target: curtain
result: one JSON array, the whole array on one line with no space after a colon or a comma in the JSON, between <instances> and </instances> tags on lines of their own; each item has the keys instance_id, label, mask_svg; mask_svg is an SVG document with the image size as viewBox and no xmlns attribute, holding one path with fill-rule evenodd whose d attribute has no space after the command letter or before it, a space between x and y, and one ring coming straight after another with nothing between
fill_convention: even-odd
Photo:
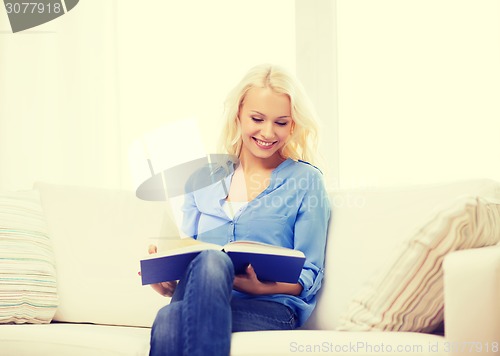
<instances>
[{"instance_id":1,"label":"curtain","mask_svg":"<svg viewBox=\"0 0 500 356\"><path fill-rule=\"evenodd\" d=\"M14 34L9 34L10 26L2 17L0 44L0 189L30 189L35 181L43 180L58 183L107 186L120 186L119 165L119 138L120 126L118 114L118 84L116 67L117 57L116 44L115 1L105 1L99 2L84 1L67 14L38 27Z\"/></svg>"},{"instance_id":2,"label":"curtain","mask_svg":"<svg viewBox=\"0 0 500 356\"><path fill-rule=\"evenodd\" d=\"M109 0L82 0L70 12L50 22L12 35L6 15L0 11L0 190L30 189L37 180L63 184L131 189L128 149L136 138L172 120L197 117L205 146L209 151L214 149L220 131L222 107L226 94L251 66L264 62L275 62L295 71L295 14L293 1L192 0L183 2L155 0L144 2ZM190 134L186 132L179 134L179 149L189 149Z\"/></svg>"}]
</instances>

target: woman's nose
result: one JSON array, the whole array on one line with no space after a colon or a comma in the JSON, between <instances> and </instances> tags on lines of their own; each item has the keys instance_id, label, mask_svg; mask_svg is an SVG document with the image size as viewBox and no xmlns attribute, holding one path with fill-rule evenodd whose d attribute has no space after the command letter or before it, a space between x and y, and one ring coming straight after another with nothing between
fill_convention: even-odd
<instances>
[{"instance_id":1,"label":"woman's nose","mask_svg":"<svg viewBox=\"0 0 500 356\"><path fill-rule=\"evenodd\" d=\"M261 135L264 137L262 138L270 139L274 137L274 133L273 129L272 122L268 122L270 123L265 123L261 128Z\"/></svg>"}]
</instances>

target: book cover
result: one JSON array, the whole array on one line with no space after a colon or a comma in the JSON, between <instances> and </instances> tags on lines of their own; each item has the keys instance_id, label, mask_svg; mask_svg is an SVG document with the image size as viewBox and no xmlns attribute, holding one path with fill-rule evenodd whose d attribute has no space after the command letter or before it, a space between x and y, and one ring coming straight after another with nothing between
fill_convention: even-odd
<instances>
[{"instance_id":1,"label":"book cover","mask_svg":"<svg viewBox=\"0 0 500 356\"><path fill-rule=\"evenodd\" d=\"M301 251L254 242L246 241L233 242L223 246L198 242L188 241L185 246L161 253L150 255L140 261L141 275L143 285L175 280L182 278L189 264L202 250L215 249L226 252L233 262L235 274L245 273L245 269L250 263L253 267L259 280L292 283L297 283L305 261L305 256Z\"/></svg>"}]
</instances>

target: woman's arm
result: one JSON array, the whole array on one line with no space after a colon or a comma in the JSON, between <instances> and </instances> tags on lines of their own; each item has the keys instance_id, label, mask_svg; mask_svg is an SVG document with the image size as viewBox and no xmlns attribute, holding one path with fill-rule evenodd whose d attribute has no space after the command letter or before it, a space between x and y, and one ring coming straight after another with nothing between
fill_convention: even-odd
<instances>
[{"instance_id":1,"label":"woman's arm","mask_svg":"<svg viewBox=\"0 0 500 356\"><path fill-rule=\"evenodd\" d=\"M289 283L273 282L263 282L259 281L253 268L249 264L245 274L235 276L233 286L236 290L250 294L258 295L269 294L288 294L297 296L301 294L303 288L300 283L293 284Z\"/></svg>"},{"instance_id":2,"label":"woman's arm","mask_svg":"<svg viewBox=\"0 0 500 356\"><path fill-rule=\"evenodd\" d=\"M301 202L295 222L294 229L294 248L303 252L306 256L306 260L300 276L299 281L303 288L300 298L308 302L314 297L321 286L324 270L324 262L327 232L331 211L328 195L324 186L322 177L319 171L312 171L317 174L308 175L309 185Z\"/></svg>"},{"instance_id":3,"label":"woman's arm","mask_svg":"<svg viewBox=\"0 0 500 356\"><path fill-rule=\"evenodd\" d=\"M313 298L320 286L323 275L324 256L325 250L327 230L331 210L328 196L323 184L321 173L314 169L306 175L300 176L294 179L304 179L308 181L308 185L300 202L297 206L297 212L293 227L293 234L294 248L303 252L306 256L306 260L297 284L262 282L257 279L254 271L251 267L247 269L246 274L236 276L234 280L234 289L251 294L288 294L298 296L306 301Z\"/></svg>"}]
</instances>

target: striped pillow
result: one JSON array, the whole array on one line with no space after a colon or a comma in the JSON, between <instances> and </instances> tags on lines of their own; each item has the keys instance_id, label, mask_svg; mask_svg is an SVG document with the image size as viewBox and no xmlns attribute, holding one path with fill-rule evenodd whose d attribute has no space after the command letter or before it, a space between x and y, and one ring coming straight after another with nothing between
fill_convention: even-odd
<instances>
[{"instance_id":1,"label":"striped pillow","mask_svg":"<svg viewBox=\"0 0 500 356\"><path fill-rule=\"evenodd\" d=\"M496 200L476 197L465 197L456 200L452 206L439 212L412 236L382 270L378 271L365 287L352 299L346 312L341 318L341 322L336 330L363 331L372 330L430 332L443 321L444 308L442 263L446 254L452 251L494 245L500 241L500 200Z\"/></svg>"},{"instance_id":2,"label":"striped pillow","mask_svg":"<svg viewBox=\"0 0 500 356\"><path fill-rule=\"evenodd\" d=\"M34 323L38 324L50 322L55 314L58 302L56 287L55 262L45 220L42 211L38 192L34 191L0 194L0 323Z\"/></svg>"}]
</instances>

